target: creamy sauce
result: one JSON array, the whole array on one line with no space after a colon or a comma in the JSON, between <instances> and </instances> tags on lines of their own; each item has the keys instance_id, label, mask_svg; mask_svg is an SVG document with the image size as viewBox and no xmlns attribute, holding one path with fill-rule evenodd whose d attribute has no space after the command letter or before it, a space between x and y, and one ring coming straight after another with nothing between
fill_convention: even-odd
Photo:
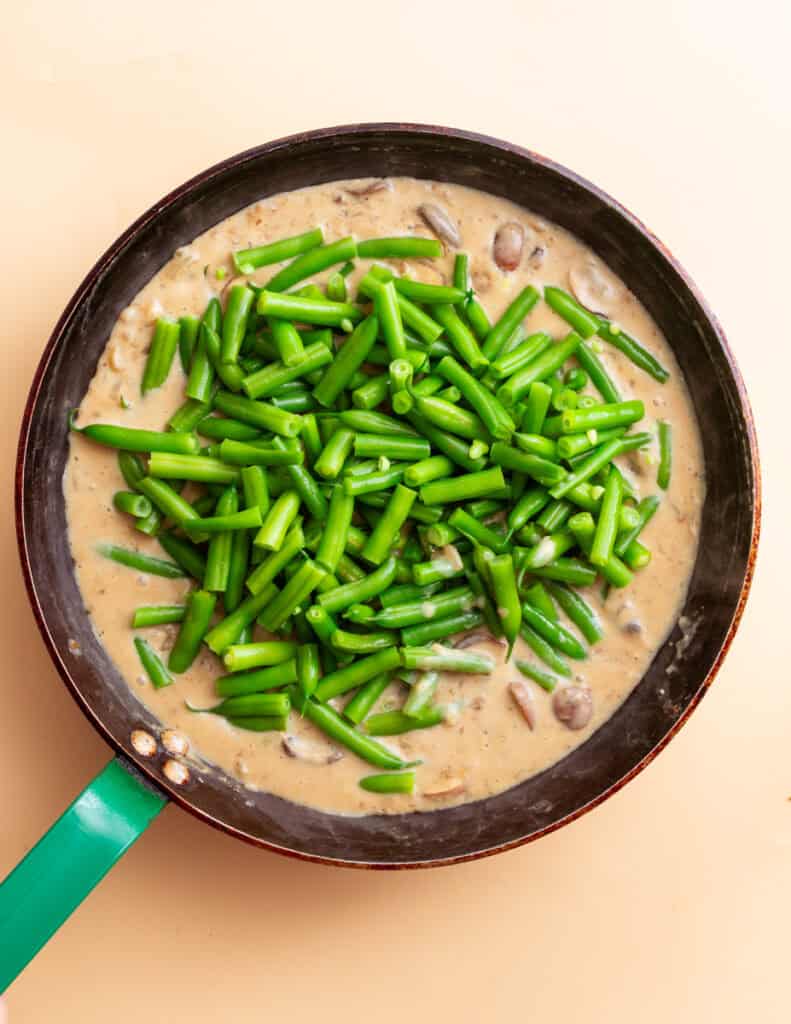
<instances>
[{"instance_id":1,"label":"creamy sauce","mask_svg":"<svg viewBox=\"0 0 791 1024\"><path fill-rule=\"evenodd\" d=\"M428 232L416 211L423 201L439 204L459 226L464 249L470 253L473 282L492 321L527 283L588 289L588 300L651 350L672 372L671 380L660 386L607 345L600 355L625 398L642 398L647 410L639 430L654 430L657 418L672 421L674 438L674 461L671 487L641 538L652 551L652 561L626 590L613 590L603 603L598 586L584 595L600 615L606 632L585 661L572 662L573 680L592 687L594 711L587 728L572 733L552 715L551 698L529 680L538 720L532 732L508 690L508 682L521 678L497 644L478 645L497 659L496 671L488 677L447 674L440 682L436 700L452 710L445 724L384 741L407 759L421 759L415 795L381 796L360 790L358 779L377 770L348 753L328 764L336 748L311 725L292 713L288 729L307 757L294 759L284 751L281 734L243 732L217 716L189 714L183 701L205 706L215 703L214 679L223 672L218 660L204 649L190 670L165 689L155 691L141 669L132 641L131 615L137 605L180 603L190 588L189 582L142 575L98 555L96 543L105 540L165 558L157 542L142 535L111 505L114 492L124 487L114 453L75 435L64 481L71 544L79 584L96 633L129 685L166 728L188 736L191 754L221 767L250 787L262 788L292 800L341 813L404 812L480 799L509 787L559 760L605 722L635 687L678 617L694 562L704 491L701 445L687 390L668 344L640 303L592 252L564 230L510 202L461 186L394 178L386 189L358 197L345 190L352 183L337 182L272 197L242 210L186 246L143 288L116 323L81 408L79 421L161 429L183 400L185 381L177 359L165 386L140 399L139 385L154 321L160 316L200 315L210 297L222 293L234 276L229 253L322 225L328 242L352 233L359 238ZM509 220L522 225L526 234L525 255L517 271L502 273L492 261L492 241L498 227ZM622 468L642 497L655 493L655 449L622 460ZM389 261L393 269L432 283L451 283L453 251L433 263ZM527 318L527 328L564 336L568 326L541 303ZM179 627L167 626L140 631L165 659ZM405 687L393 683L375 710L401 706ZM540 664L520 639L513 655ZM279 268L267 266L250 277L261 284ZM350 291L370 263L358 260ZM638 631L623 628L639 622Z\"/></svg>"}]
</instances>

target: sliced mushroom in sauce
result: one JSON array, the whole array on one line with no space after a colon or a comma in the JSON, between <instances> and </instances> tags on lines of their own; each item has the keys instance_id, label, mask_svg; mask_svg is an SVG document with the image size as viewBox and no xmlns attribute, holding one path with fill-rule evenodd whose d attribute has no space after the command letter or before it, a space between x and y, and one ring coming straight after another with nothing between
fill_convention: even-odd
<instances>
[{"instance_id":1,"label":"sliced mushroom in sauce","mask_svg":"<svg viewBox=\"0 0 791 1024\"><path fill-rule=\"evenodd\" d=\"M556 718L568 728L575 731L584 728L591 720L593 709L593 701L590 689L583 686L571 685L558 688L553 695L552 706Z\"/></svg>"},{"instance_id":2,"label":"sliced mushroom in sauce","mask_svg":"<svg viewBox=\"0 0 791 1024\"><path fill-rule=\"evenodd\" d=\"M525 239L524 230L521 225L515 222L509 222L498 228L493 244L493 259L499 269L510 272L515 270L521 263Z\"/></svg>"},{"instance_id":3,"label":"sliced mushroom in sauce","mask_svg":"<svg viewBox=\"0 0 791 1024\"><path fill-rule=\"evenodd\" d=\"M418 213L427 225L438 238L454 248L458 248L462 245L460 233L457 226L450 218L445 210L433 203L423 203L418 208Z\"/></svg>"}]
</instances>

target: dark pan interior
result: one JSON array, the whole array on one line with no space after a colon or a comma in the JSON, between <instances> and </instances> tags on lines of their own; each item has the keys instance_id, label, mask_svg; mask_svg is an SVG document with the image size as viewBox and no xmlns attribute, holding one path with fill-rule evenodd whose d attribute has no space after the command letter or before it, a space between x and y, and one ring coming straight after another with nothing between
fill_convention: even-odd
<instances>
[{"instance_id":1,"label":"dark pan interior","mask_svg":"<svg viewBox=\"0 0 791 1024\"><path fill-rule=\"evenodd\" d=\"M34 608L54 659L80 704L110 742L178 801L202 817L249 840L304 856L372 866L449 861L494 851L553 829L614 790L654 754L704 693L739 615L751 571L758 521L757 459L750 415L739 378L715 321L670 256L617 204L565 170L513 146L465 133L413 126L375 125L322 131L272 143L229 160L178 189L140 219L99 261L66 310L44 355L31 394L20 443L18 514L21 551ZM326 814L265 794L243 793L224 773L209 771L180 791L163 782L158 764L142 761L129 746L132 728L157 726L126 685L91 631L74 576L68 545L61 480L67 455L66 414L81 401L114 321L144 283L168 260L175 249L248 203L273 193L335 179L375 175L409 175L466 184L514 200L561 224L583 239L622 277L655 318L675 350L690 387L703 436L708 482L701 546L683 616L693 627L677 656L678 626L658 653L648 673L620 710L587 742L549 770L487 801L424 814L355 818ZM74 637L82 651L72 655L67 644Z\"/></svg>"}]
</instances>

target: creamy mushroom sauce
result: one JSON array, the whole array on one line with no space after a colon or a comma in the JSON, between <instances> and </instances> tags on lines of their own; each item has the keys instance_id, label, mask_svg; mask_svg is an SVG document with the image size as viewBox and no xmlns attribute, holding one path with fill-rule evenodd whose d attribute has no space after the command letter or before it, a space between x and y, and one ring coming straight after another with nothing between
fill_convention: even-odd
<instances>
[{"instance_id":1,"label":"creamy mushroom sauce","mask_svg":"<svg viewBox=\"0 0 791 1024\"><path fill-rule=\"evenodd\" d=\"M359 789L358 779L377 770L335 746L296 714L290 715L290 754L278 733L258 734L237 730L219 716L190 714L184 699L205 707L215 702L213 682L223 669L206 649L172 687L155 691L141 669L132 641L131 616L136 605L182 602L190 583L138 574L98 555L97 542L108 541L160 556L158 543L134 530L130 521L112 508L112 494L123 486L115 453L74 434L64 482L71 544L78 580L95 632L133 691L165 727L189 736L190 754L221 767L245 785L334 812L355 814L429 809L479 799L503 790L558 761L604 723L635 687L678 617L694 562L704 493L703 453L689 396L671 349L641 304L595 255L565 230L506 200L461 186L392 178L367 191L368 182L335 182L267 198L235 214L177 252L119 316L81 407L79 423L104 422L160 430L183 399L184 379L177 358L165 386L140 398L140 378L156 317L201 314L211 296L222 293L234 277L229 253L322 225L327 241L351 234L361 238L430 231L415 211L425 201L439 205L457 225L464 249L470 253L473 282L491 319L496 318L525 284L565 286L642 341L673 372L669 382L660 386L606 344L601 357L626 398L643 398L647 416L638 429L654 430L657 418L673 422L674 463L671 487L643 536L654 557L626 591L613 590L603 603L598 586L584 595L601 615L606 635L583 662L573 662L573 681L591 687L594 711L587 728L572 732L553 715L551 697L527 680L535 705L535 728L531 731L507 687L520 673L503 660L503 647L484 641L477 645L497 658L496 671L489 677L446 674L436 697L451 710L444 725L383 741L407 759L421 758L415 795L376 795ZM491 255L497 229L511 221L524 227L525 244L521 263L512 273L499 270ZM451 283L454 252L433 263L389 261L394 270L431 283ZM655 493L655 449L622 459L622 467L642 496ZM528 328L563 336L569 328L543 304L528 316ZM179 627L167 626L143 631L155 649L165 658ZM376 708L382 710L402 704L403 686L394 683ZM251 276L261 284L279 268L267 267ZM536 659L519 640L514 657ZM370 263L360 260L350 280L353 285Z\"/></svg>"}]
</instances>

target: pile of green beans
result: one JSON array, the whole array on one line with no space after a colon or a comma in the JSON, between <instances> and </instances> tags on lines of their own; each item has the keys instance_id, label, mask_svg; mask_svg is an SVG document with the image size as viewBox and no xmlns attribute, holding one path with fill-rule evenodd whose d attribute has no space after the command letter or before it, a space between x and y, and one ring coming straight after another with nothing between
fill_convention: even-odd
<instances>
[{"instance_id":1,"label":"pile of green beans","mask_svg":"<svg viewBox=\"0 0 791 1024\"><path fill-rule=\"evenodd\" d=\"M169 652L158 652L143 635L133 636L142 665L155 688L171 685L205 649L221 663L214 707L190 709L223 716L235 727L259 732L284 730L295 712L382 773L360 778L361 788L376 793L414 793L414 768L377 738L438 726L446 712L436 701L440 671L491 674L494 662L484 654L452 648L453 636L482 626L512 646L520 636L545 667L518 660L518 669L549 692L603 635L601 623L580 590L600 580L624 588L652 557L640 536L661 503L655 494L638 501L621 456L656 444L659 489L671 486L671 427L662 421L655 432L636 430L645 417L643 402L623 398L605 369L599 337L661 384L668 372L637 342L557 288L525 287L493 323L470 285L467 253L457 255L452 286L426 284L366 260L439 258L443 249L434 239L413 236L327 242L320 227L293 237L231 254L236 270L257 280L232 284L224 305L212 298L202 316L157 321L141 382L142 395L165 384L178 351L186 399L162 431L99 423L70 427L91 442L116 450L121 480L112 504L146 540L128 547L100 543L100 554L137 572L193 581L180 604L135 608L133 629L173 624L175 639ZM563 337L529 329L530 313L543 301L569 327ZM390 687L400 688L402 704L374 710ZM257 271L281 263L272 277Z\"/></svg>"}]
</instances>

